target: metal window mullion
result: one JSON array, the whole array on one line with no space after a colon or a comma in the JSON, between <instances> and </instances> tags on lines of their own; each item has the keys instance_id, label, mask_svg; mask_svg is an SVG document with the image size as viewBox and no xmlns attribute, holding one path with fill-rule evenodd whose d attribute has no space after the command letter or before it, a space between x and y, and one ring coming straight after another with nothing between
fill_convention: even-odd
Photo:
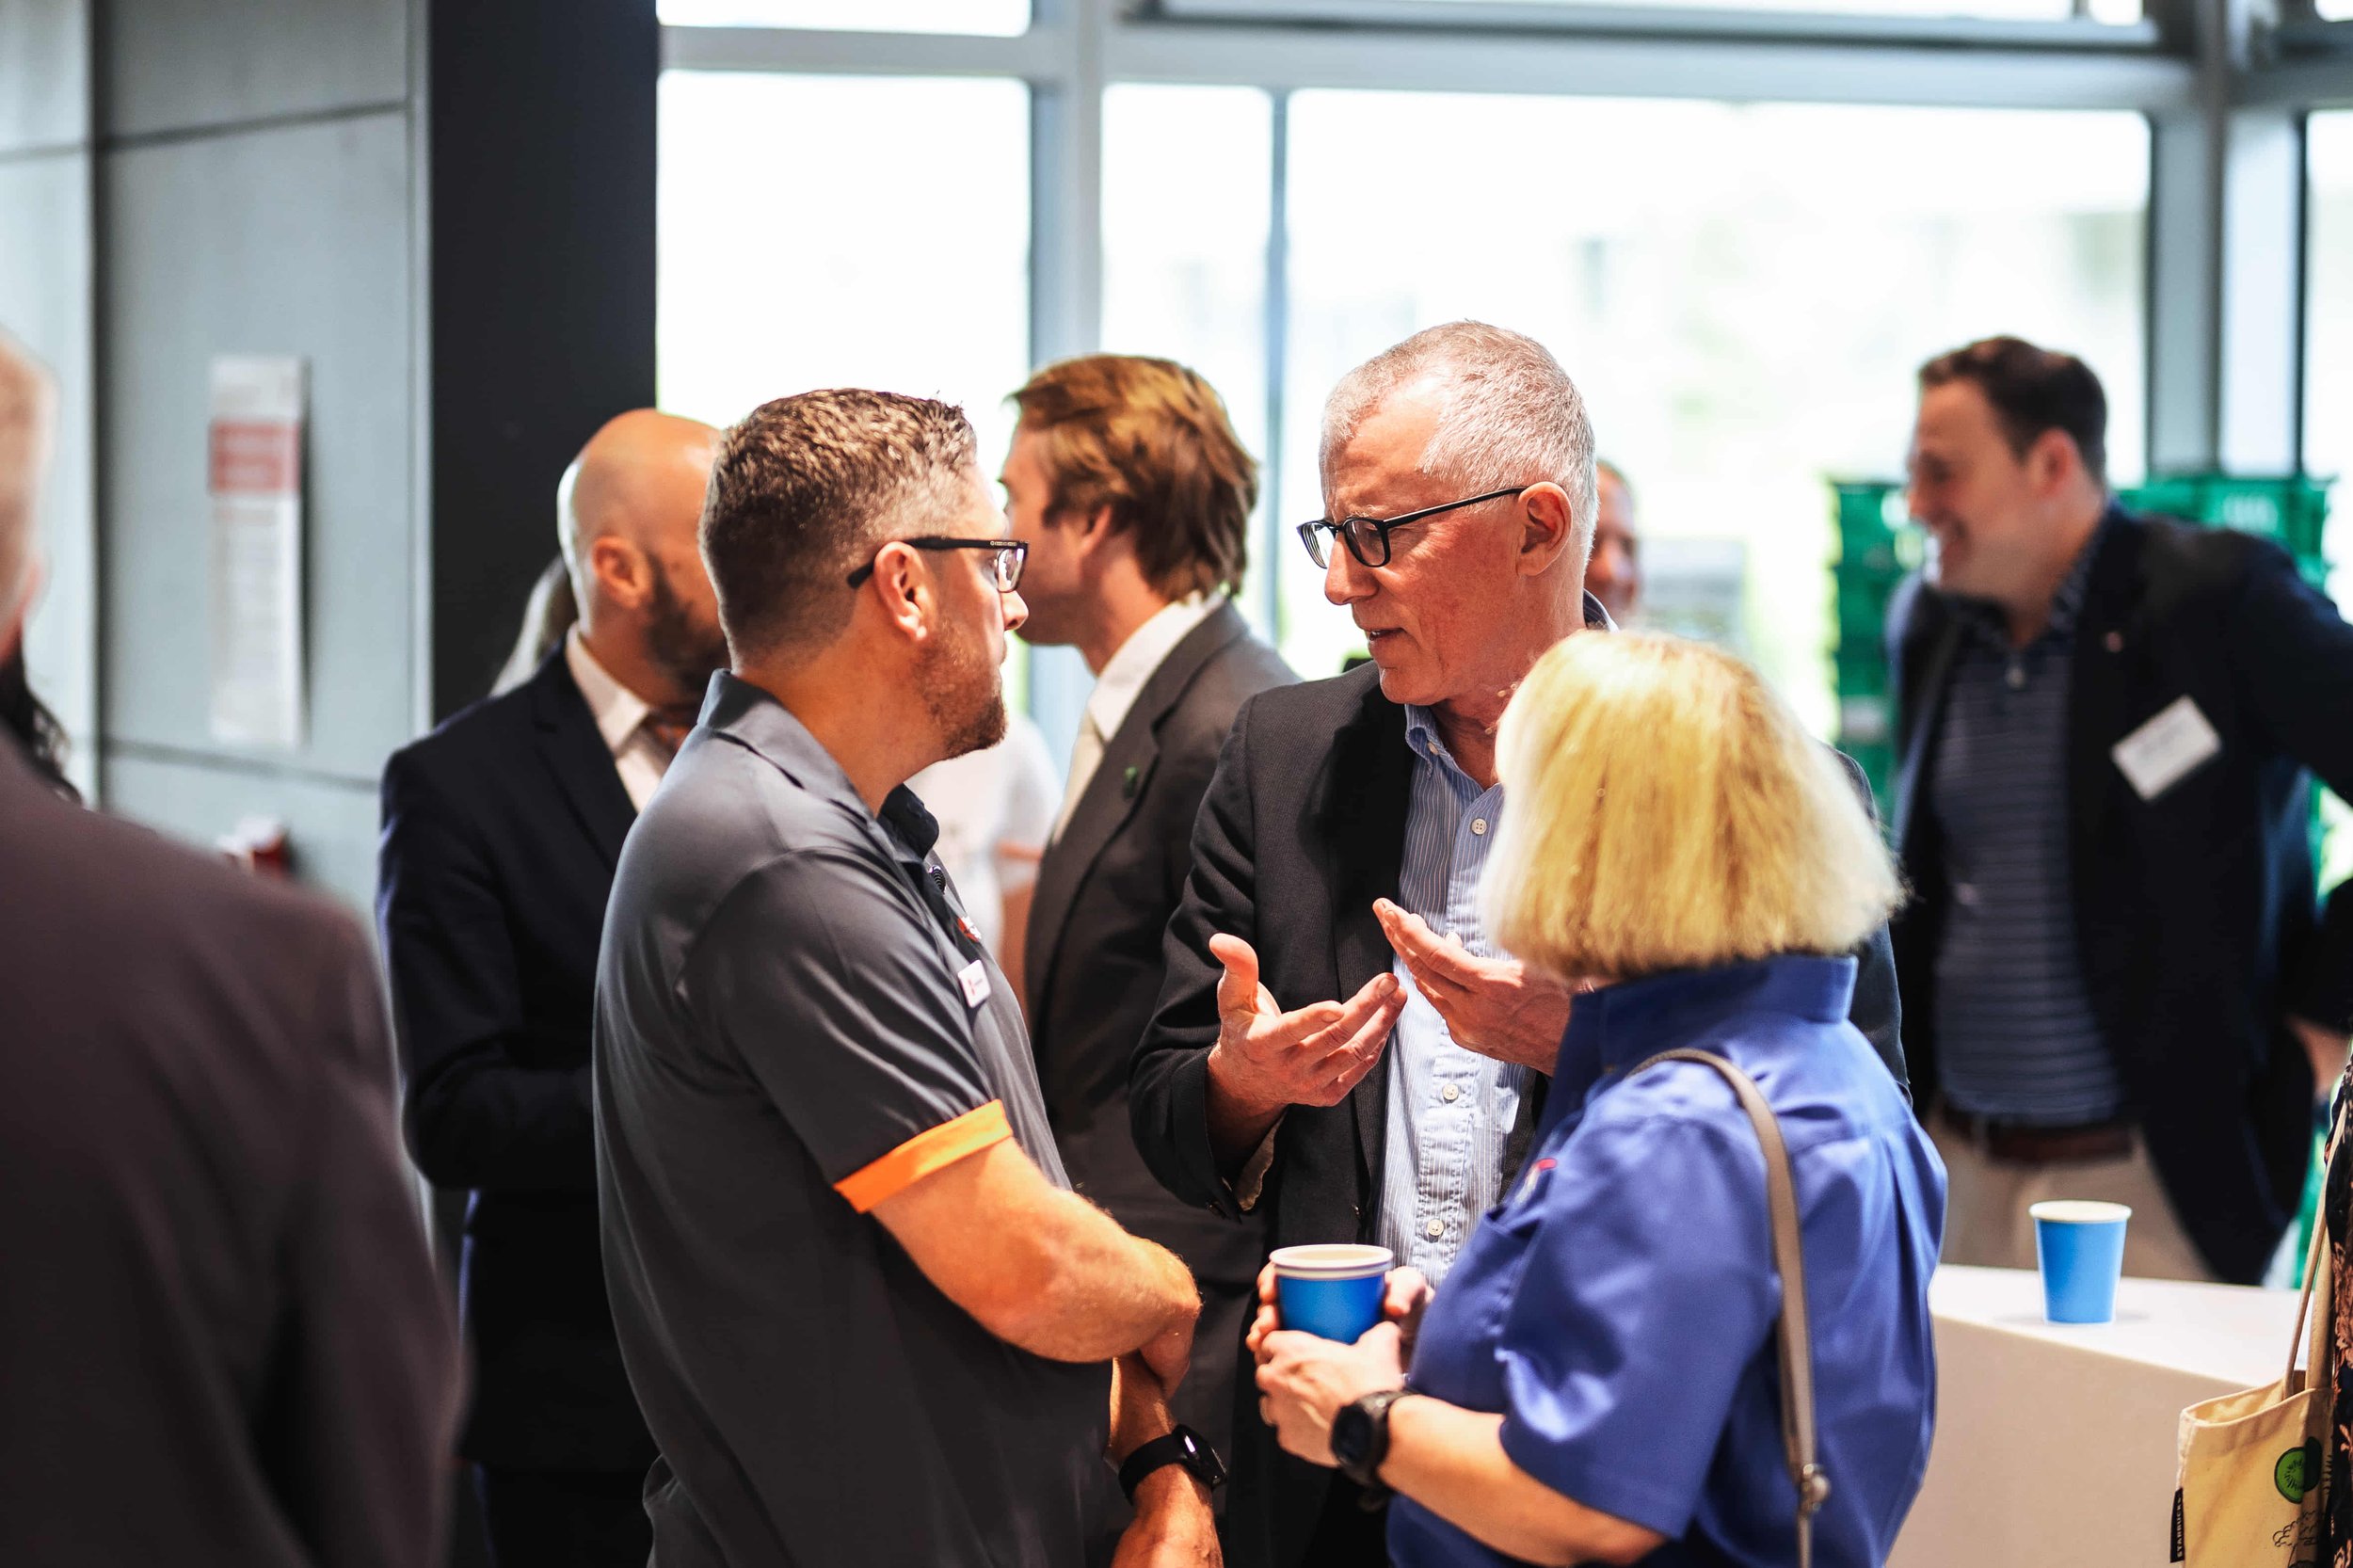
<instances>
[{"instance_id":1,"label":"metal window mullion","mask_svg":"<svg viewBox=\"0 0 2353 1568\"><path fill-rule=\"evenodd\" d=\"M1100 344L1102 283L1102 160L1105 35L1115 0L1038 0L1036 30L1054 40L1050 56L1032 75L1032 242L1030 349L1034 365L1093 350ZM1059 764L1065 766L1092 680L1075 649L1032 648L1030 654L1029 707Z\"/></svg>"},{"instance_id":2,"label":"metal window mullion","mask_svg":"<svg viewBox=\"0 0 2353 1568\"><path fill-rule=\"evenodd\" d=\"M1236 85L1272 89L1417 90L1573 96L2153 111L2194 104L2197 75L2189 60L2152 51L2075 53L2017 48L1962 48L1911 44L1604 36L1457 34L1408 29L1345 29L1136 21L1115 27L1106 39L1107 73L1112 80Z\"/></svg>"},{"instance_id":3,"label":"metal window mullion","mask_svg":"<svg viewBox=\"0 0 2353 1568\"><path fill-rule=\"evenodd\" d=\"M1270 202L1264 285L1266 449L1261 573L1264 623L1271 640L1280 647L1286 632L1281 585L1288 531L1283 522L1284 495L1289 279L1288 206L1289 93L1277 89L1270 93Z\"/></svg>"}]
</instances>

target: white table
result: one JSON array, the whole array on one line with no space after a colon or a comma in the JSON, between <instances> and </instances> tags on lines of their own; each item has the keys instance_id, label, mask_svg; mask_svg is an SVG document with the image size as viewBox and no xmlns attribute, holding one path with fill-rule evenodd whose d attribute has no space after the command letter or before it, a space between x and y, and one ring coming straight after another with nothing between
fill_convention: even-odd
<instances>
[{"instance_id":1,"label":"white table","mask_svg":"<svg viewBox=\"0 0 2353 1568\"><path fill-rule=\"evenodd\" d=\"M2044 1321L2039 1276L2030 1272L1945 1266L1930 1282L1938 1360L1939 1422L1924 1487L1890 1558L1890 1568L2159 1568L2168 1561L2179 1412L2189 1403L2277 1379L2284 1368L2297 1296L2249 1288L2126 1279L2120 1286L2116 1321L2102 1325L2055 1325Z\"/></svg>"}]
</instances>

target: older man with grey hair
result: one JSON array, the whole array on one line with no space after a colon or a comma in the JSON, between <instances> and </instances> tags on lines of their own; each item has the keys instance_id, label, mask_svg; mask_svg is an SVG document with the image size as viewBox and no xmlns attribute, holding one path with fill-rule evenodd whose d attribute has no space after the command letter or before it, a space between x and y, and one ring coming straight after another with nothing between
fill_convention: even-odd
<instances>
[{"instance_id":1,"label":"older man with grey hair","mask_svg":"<svg viewBox=\"0 0 2353 1568\"><path fill-rule=\"evenodd\" d=\"M1130 1102L1138 1145L1158 1177L1182 1198L1230 1213L1263 1212L1273 1243L1378 1242L1434 1284L1512 1177L1530 1141L1572 999L1501 953L1481 931L1475 894L1501 804L1494 730L1511 694L1538 658L1563 636L1611 626L1582 583L1597 509L1593 432L1578 391L1541 344L1496 327L1463 321L1418 333L1348 374L1328 401L1320 456L1326 516L1299 529L1334 604L1346 608L1369 643L1372 663L1339 678L1266 692L1243 707L1196 821L1188 889L1166 936L1167 981L1134 1064ZM1241 1568L1385 1561L1381 1493L1280 1453L1246 1379L1239 1394L1226 1560ZM1902 1080L1894 975L1884 931L1865 951L1853 1017Z\"/></svg>"}]
</instances>

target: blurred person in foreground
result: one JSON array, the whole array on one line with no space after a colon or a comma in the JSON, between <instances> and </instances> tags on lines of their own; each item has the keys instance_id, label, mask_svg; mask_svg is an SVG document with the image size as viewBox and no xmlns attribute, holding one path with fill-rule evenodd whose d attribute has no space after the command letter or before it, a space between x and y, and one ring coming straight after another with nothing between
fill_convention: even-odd
<instances>
[{"instance_id":1,"label":"blurred person in foreground","mask_svg":"<svg viewBox=\"0 0 2353 1568\"><path fill-rule=\"evenodd\" d=\"M1232 604L1243 575L1258 476L1214 389L1196 373L1166 360L1095 354L1044 367L1014 397L1021 415L1002 472L1010 534L1032 547L1023 586L1026 642L1077 647L1093 676L1065 792L1032 907L1029 1026L1060 1151L1078 1190L1135 1233L1173 1249L1195 1274L1205 1304L1192 1372L1174 1400L1179 1419L1220 1452L1229 1451L1237 1365L1264 1246L1259 1224L1177 1200L1153 1177L1137 1152L1128 1103L1129 1067L1164 981L1163 935L1191 867L1185 845L1220 751L1244 699L1296 678Z\"/></svg>"},{"instance_id":2,"label":"blurred person in foreground","mask_svg":"<svg viewBox=\"0 0 2353 1568\"><path fill-rule=\"evenodd\" d=\"M1586 585L1620 627L1632 625L1638 612L1643 585L1635 493L1624 472L1610 462L1596 462L1596 514L1592 552L1587 566Z\"/></svg>"},{"instance_id":3,"label":"blurred person in foreground","mask_svg":"<svg viewBox=\"0 0 2353 1568\"><path fill-rule=\"evenodd\" d=\"M597 984L596 1119L606 1272L629 1371L662 1450L647 1492L659 1568L796 1563L1067 1568L1107 1555L1113 1461L1137 1512L1118 1544L1122 1567L1217 1561L1207 1480L1169 1422L1163 1392L1182 1379L1199 1302L1184 1265L1073 1194L1056 1152L1018 1006L936 858L933 820L903 783L926 765L997 742L1006 727L1000 666L1025 610L1016 591L1025 552L988 497L963 414L929 400L844 389L787 397L759 408L724 437L700 532L731 656L669 778L631 834L616 882Z\"/></svg>"},{"instance_id":4,"label":"blurred person in foreground","mask_svg":"<svg viewBox=\"0 0 2353 1568\"><path fill-rule=\"evenodd\" d=\"M15 1564L168 1563L195 1568L429 1568L444 1551L445 1457L459 1398L457 1349L395 1136L391 1048L366 938L346 914L312 895L253 878L63 800L8 744L0 749L0 1561ZM53 402L46 376L0 336L0 660L19 648L36 577L32 518Z\"/></svg>"},{"instance_id":5,"label":"blurred person in foreground","mask_svg":"<svg viewBox=\"0 0 2353 1568\"><path fill-rule=\"evenodd\" d=\"M2036 1264L2028 1205L2045 1196L2118 1201L2133 1207L2123 1268L2131 1275L2256 1283L2297 1209L2312 1142L2313 1091L2341 1074L2353 1010L2353 887L2339 889L2319 916L2310 840L2309 768L2342 793L2353 787L2353 632L2277 545L2236 532L2134 516L2116 504L2105 474L2105 394L2080 359L1997 337L1941 356L1921 368L1908 503L1933 540L1927 574L1900 588L1888 616L1897 747L1894 842L1916 896L1897 919L1898 963L1920 1104L1952 1175L1947 1261L2021 1268Z\"/></svg>"},{"instance_id":6,"label":"blurred person in foreground","mask_svg":"<svg viewBox=\"0 0 2353 1568\"><path fill-rule=\"evenodd\" d=\"M1812 1527L1817 1563L1882 1563L1924 1476L1933 1423L1934 1370L1927 1285L1937 1257L1945 1186L1939 1159L1869 1044L1848 1019L1860 945L1898 896L1886 850L1841 770L1756 675L1727 654L1674 638L1575 636L1541 659L1502 716L1497 763L1511 800L1480 896L1496 940L1559 982L1580 985L1524 1177L1479 1224L1441 1289L1404 1269L1390 1279L1392 1320L1350 1345L1278 1328L1271 1273L1253 1344L1268 1414L1288 1451L1392 1493L1387 1550L1400 1568L1587 1561L1784 1565L1794 1560L1796 1497L1784 1435L1776 1322L1782 1306L1757 1133L1726 1081L1697 1062L1641 1065L1660 1051L1689 1048L1724 1058L1753 1080L1782 1129L1793 1175L1807 1303L1818 1310L1812 1355L1818 1463L1831 1486Z\"/></svg>"},{"instance_id":7,"label":"blurred person in foreground","mask_svg":"<svg viewBox=\"0 0 2353 1568\"><path fill-rule=\"evenodd\" d=\"M81 797L65 772L68 740L61 723L31 689L25 655L21 641L17 649L0 660L0 735L15 742L34 774L65 800L79 804Z\"/></svg>"},{"instance_id":8,"label":"blurred person in foreground","mask_svg":"<svg viewBox=\"0 0 2353 1568\"><path fill-rule=\"evenodd\" d=\"M1190 877L1166 939L1167 982L1130 1081L1136 1143L1150 1168L1179 1198L1230 1214L1263 1211L1271 1243L1375 1242L1440 1283L1481 1216L1505 1194L1525 1161L1572 1004L1567 985L1506 955L1484 928L1474 894L1507 793L1495 766L1495 728L1512 693L1546 649L1572 634L1608 634L1609 616L1582 585L1595 507L1593 437L1580 394L1554 358L1532 339L1481 323L1456 323L1421 332L1351 371L1328 400L1321 447L1325 516L1300 529L1331 600L1368 635L1373 664L1337 678L1264 692L1242 707L1194 824ZM1248 1568L1361 1560L1381 1548L1380 1499L1278 1451L1246 1384L1238 1387L1227 1553ZM1898 1083L1902 1069L1894 979L1883 930L1864 943L1851 1013Z\"/></svg>"},{"instance_id":9,"label":"blurred person in foreground","mask_svg":"<svg viewBox=\"0 0 2353 1568\"><path fill-rule=\"evenodd\" d=\"M406 1125L419 1168L437 1186L468 1193L461 1295L476 1368L475 1395L458 1451L472 1465L489 1548L498 1568L643 1568L650 1538L640 1493L655 1450L628 1384L605 1297L599 1242L589 1058L595 965L614 872L625 837L691 724L696 696L726 655L695 536L718 432L699 423L641 408L606 422L557 485L557 536L576 622L550 634L544 606L535 629L550 645L521 686L466 709L389 760L383 777L378 914L408 1077Z\"/></svg>"}]
</instances>

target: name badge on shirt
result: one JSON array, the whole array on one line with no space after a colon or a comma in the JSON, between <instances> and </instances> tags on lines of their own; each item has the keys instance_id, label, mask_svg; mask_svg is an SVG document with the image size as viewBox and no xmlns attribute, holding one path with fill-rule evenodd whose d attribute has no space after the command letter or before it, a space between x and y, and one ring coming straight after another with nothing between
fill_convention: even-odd
<instances>
[{"instance_id":1,"label":"name badge on shirt","mask_svg":"<svg viewBox=\"0 0 2353 1568\"><path fill-rule=\"evenodd\" d=\"M2219 754L2222 745L2217 732L2191 697L2185 696L2168 706L2113 747L2110 753L2120 769L2144 801L2152 801L2201 764Z\"/></svg>"},{"instance_id":2,"label":"name badge on shirt","mask_svg":"<svg viewBox=\"0 0 2353 1568\"><path fill-rule=\"evenodd\" d=\"M957 978L968 1007L978 1008L988 999L992 991L984 962L976 959L960 970Z\"/></svg>"}]
</instances>

